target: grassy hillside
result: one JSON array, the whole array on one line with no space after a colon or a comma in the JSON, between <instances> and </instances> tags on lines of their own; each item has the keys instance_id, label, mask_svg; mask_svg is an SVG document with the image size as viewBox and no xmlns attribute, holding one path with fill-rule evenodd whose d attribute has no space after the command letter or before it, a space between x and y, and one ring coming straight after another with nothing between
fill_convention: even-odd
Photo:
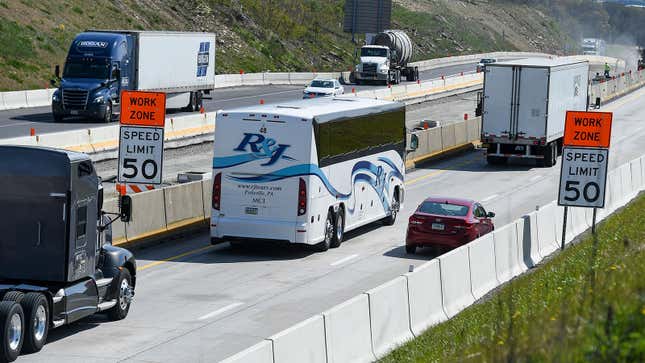
<instances>
[{"instance_id":1,"label":"grassy hillside","mask_svg":"<svg viewBox=\"0 0 645 363\"><path fill-rule=\"evenodd\" d=\"M208 31L217 33L217 72L298 71L349 69L354 62L355 46L351 41L351 35L342 32L343 0L115 0L107 2L92 2L77 0L38 1L34 0L0 0L0 91L45 87L55 64L63 64L68 47L75 34L89 28L160 30ZM559 29L556 20L526 4L505 3L499 4L494 1L452 0L394 0L393 27L407 30L417 46L416 60L451 55L498 50L532 50L561 52L569 40Z\"/></svg>"}]
</instances>

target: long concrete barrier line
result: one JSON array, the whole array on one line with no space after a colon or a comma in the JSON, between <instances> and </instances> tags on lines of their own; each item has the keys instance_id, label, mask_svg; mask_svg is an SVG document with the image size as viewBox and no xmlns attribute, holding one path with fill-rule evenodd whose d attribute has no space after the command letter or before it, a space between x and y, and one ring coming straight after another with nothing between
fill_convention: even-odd
<instances>
[{"instance_id":1,"label":"long concrete barrier line","mask_svg":"<svg viewBox=\"0 0 645 363\"><path fill-rule=\"evenodd\" d=\"M370 323L363 321L361 334L347 326L343 329L327 330L332 324L322 312L325 335L325 351L325 357L322 352L306 357L310 362L361 362L381 358L401 343L412 339L408 332L413 332L417 336L426 328L432 327L445 319L441 318L430 323L424 321L425 317L416 315L417 311L430 315L435 314L428 305L432 297L418 295L419 287L427 289L438 276L441 283L436 288L442 300L443 309L449 317L456 315L495 288L504 284L493 277L495 267L472 264L472 259L481 260L481 253L486 253L487 248L480 248L481 251L471 255L472 247L486 239L490 240L490 236L485 236L423 264L416 273L409 273L393 279L365 293L331 308L329 311L345 310L349 303L355 308L351 311L347 311L345 317L360 316L369 316ZM601 220L628 203L645 189L645 154L612 170L610 182L618 186L619 191L606 206L607 212ZM511 232L495 242L506 247L509 252L518 247L517 227L519 223L537 223L536 230L540 230L540 220L522 217L503 227ZM356 349L348 349L346 344L340 357L329 358L341 350L335 345L350 338L356 341L362 336L364 351L369 351L368 338L372 340L371 348L375 356L366 356L348 355ZM571 240L588 230L590 227L587 221L578 219L572 226L576 232ZM520 248L524 258L538 258L530 264L532 269L547 256L534 256L532 252ZM481 281L472 281L472 267L489 276ZM380 292L381 305L375 306L370 300L376 292ZM276 336L287 334L310 320L309 319L285 330ZM524 273L527 269L523 268L516 270L509 266L513 272L509 280ZM512 259L523 257L509 253L507 263L511 265L519 262ZM523 238L538 239L538 233L522 233ZM431 278L430 282L414 280L410 283L411 276ZM258 361L251 357L247 359L237 359L233 362L249 363ZM366 304L360 305L356 304L358 297L368 296ZM409 319L405 319L406 310L400 306L402 300L407 302ZM291 348L293 355L301 350L301 344L294 344ZM488 264L497 264L497 249L492 259L489 255ZM272 363L288 362L291 360L279 359L274 355ZM584 214L583 208L572 208L572 213ZM544 222L543 228L558 222L552 219ZM428 269L432 266L439 266L439 274ZM440 272L445 269L451 271L446 275ZM531 245L537 246L538 242L529 240ZM289 358L289 351L280 352ZM346 319L335 320L336 325ZM466 264L468 258L467 271L463 271ZM249 349L259 350L257 345ZM401 327L401 322L409 324ZM230 358L224 362L232 362ZM239 353L233 357L240 357Z\"/></svg>"}]
</instances>

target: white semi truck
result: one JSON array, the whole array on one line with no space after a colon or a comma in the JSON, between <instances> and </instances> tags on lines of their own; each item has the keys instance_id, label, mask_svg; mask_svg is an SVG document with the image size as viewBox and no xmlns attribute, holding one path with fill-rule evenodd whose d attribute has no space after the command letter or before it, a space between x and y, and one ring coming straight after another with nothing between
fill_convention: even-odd
<instances>
[{"instance_id":1,"label":"white semi truck","mask_svg":"<svg viewBox=\"0 0 645 363\"><path fill-rule=\"evenodd\" d=\"M480 106L483 111L481 139L487 149L487 160L489 164L503 164L511 157L529 158L537 160L538 165L549 167L555 165L557 156L561 151L566 111L585 111L588 106L588 81L589 67L588 62L557 59L523 59L512 61L489 64L485 68L483 97Z\"/></svg>"},{"instance_id":2,"label":"white semi truck","mask_svg":"<svg viewBox=\"0 0 645 363\"><path fill-rule=\"evenodd\" d=\"M352 75L353 81L358 84L370 81L378 81L386 84L391 83L397 84L401 82L401 78L405 77L407 81L416 81L419 77L418 67L408 66L413 56L413 45L410 39L406 33L400 30L385 30L384 32L377 34L369 45L365 45L361 49L360 61Z\"/></svg>"}]
</instances>

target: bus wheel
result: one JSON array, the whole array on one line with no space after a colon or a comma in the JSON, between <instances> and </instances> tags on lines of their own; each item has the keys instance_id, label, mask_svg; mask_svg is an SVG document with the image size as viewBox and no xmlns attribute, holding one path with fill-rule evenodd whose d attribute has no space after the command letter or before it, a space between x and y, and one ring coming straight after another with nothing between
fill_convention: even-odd
<instances>
[{"instance_id":1,"label":"bus wheel","mask_svg":"<svg viewBox=\"0 0 645 363\"><path fill-rule=\"evenodd\" d=\"M398 213L400 206L397 195L395 193L391 206L390 214L384 220L384 224L389 226L393 225L396 221Z\"/></svg>"},{"instance_id":2,"label":"bus wheel","mask_svg":"<svg viewBox=\"0 0 645 363\"><path fill-rule=\"evenodd\" d=\"M334 223L332 212L329 210L325 224L325 233L323 241L315 245L317 251L322 252L327 251L331 246L332 241L334 238Z\"/></svg>"},{"instance_id":3,"label":"bus wheel","mask_svg":"<svg viewBox=\"0 0 645 363\"><path fill-rule=\"evenodd\" d=\"M334 231L334 235L330 247L335 248L340 246L344 238L344 209L340 208L336 217L336 221Z\"/></svg>"}]
</instances>

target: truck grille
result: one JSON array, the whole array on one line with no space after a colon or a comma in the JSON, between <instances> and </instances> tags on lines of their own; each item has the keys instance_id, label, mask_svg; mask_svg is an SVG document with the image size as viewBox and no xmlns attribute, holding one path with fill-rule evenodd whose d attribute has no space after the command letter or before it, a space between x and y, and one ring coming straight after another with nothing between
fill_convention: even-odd
<instances>
[{"instance_id":1,"label":"truck grille","mask_svg":"<svg viewBox=\"0 0 645 363\"><path fill-rule=\"evenodd\" d=\"M363 66L363 72L368 73L376 73L377 69L377 64L373 63L364 63Z\"/></svg>"},{"instance_id":2,"label":"truck grille","mask_svg":"<svg viewBox=\"0 0 645 363\"><path fill-rule=\"evenodd\" d=\"M86 90L76 90L62 89L62 96L64 108L69 109L81 110L86 108L87 103L88 91Z\"/></svg>"}]
</instances>

